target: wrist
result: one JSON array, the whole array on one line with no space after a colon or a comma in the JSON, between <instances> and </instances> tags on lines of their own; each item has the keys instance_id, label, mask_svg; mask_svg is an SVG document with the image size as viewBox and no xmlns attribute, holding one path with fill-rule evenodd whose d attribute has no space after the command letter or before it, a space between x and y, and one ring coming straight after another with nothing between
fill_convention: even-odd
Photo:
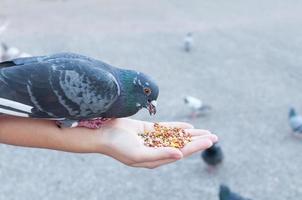
<instances>
[{"instance_id":1,"label":"wrist","mask_svg":"<svg viewBox=\"0 0 302 200\"><path fill-rule=\"evenodd\" d=\"M115 121L113 120L105 124L99 129L93 130L94 131L93 136L93 140L91 141L92 145L91 145L93 153L98 153L106 155L111 156L112 152L113 148L114 150L114 145L112 139L113 136L117 134L121 132L120 131L115 129L114 126Z\"/></svg>"}]
</instances>

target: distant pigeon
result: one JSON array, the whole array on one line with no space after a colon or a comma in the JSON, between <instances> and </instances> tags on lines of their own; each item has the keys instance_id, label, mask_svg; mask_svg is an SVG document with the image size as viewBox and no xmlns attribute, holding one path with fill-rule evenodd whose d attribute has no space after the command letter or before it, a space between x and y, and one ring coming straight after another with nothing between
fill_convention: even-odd
<instances>
[{"instance_id":1,"label":"distant pigeon","mask_svg":"<svg viewBox=\"0 0 302 200\"><path fill-rule=\"evenodd\" d=\"M77 54L71 53L60 53L52 55L13 59L13 60L0 63L0 113L16 116L23 117L39 118L51 120L59 120L61 126L68 127L82 126L90 128L99 128L103 121L109 118L116 118L127 117L136 114L141 108L148 108L150 115L156 114L156 101L159 93L159 89L156 83L148 76L137 71L117 68L98 60Z\"/></svg>"},{"instance_id":2,"label":"distant pigeon","mask_svg":"<svg viewBox=\"0 0 302 200\"><path fill-rule=\"evenodd\" d=\"M186 52L190 52L192 50L193 44L194 40L193 42L193 37L191 32L187 33L184 39L184 49Z\"/></svg>"},{"instance_id":3,"label":"distant pigeon","mask_svg":"<svg viewBox=\"0 0 302 200\"><path fill-rule=\"evenodd\" d=\"M302 116L297 114L296 110L294 108L290 108L289 111L289 124L292 129L292 131L296 133L301 133L302 135Z\"/></svg>"},{"instance_id":4,"label":"distant pigeon","mask_svg":"<svg viewBox=\"0 0 302 200\"><path fill-rule=\"evenodd\" d=\"M32 55L23 52L19 50L19 49L15 47L11 47L4 43L1 43L1 56L0 61L4 61L11 60L16 58L25 57L29 57Z\"/></svg>"},{"instance_id":5,"label":"distant pigeon","mask_svg":"<svg viewBox=\"0 0 302 200\"><path fill-rule=\"evenodd\" d=\"M191 118L196 118L198 114L200 114L204 111L211 109L211 106L203 104L203 102L199 99L195 97L191 96L187 96L184 98L184 102L191 110Z\"/></svg>"},{"instance_id":6,"label":"distant pigeon","mask_svg":"<svg viewBox=\"0 0 302 200\"><path fill-rule=\"evenodd\" d=\"M3 17L0 16L0 34L4 32L7 28L9 24L9 21L4 18L6 17ZM1 18L3 18L3 20L1 20Z\"/></svg>"},{"instance_id":7,"label":"distant pigeon","mask_svg":"<svg viewBox=\"0 0 302 200\"><path fill-rule=\"evenodd\" d=\"M233 192L225 185L220 185L219 198L219 200L250 200L252 199L248 199L241 196L240 195Z\"/></svg>"},{"instance_id":8,"label":"distant pigeon","mask_svg":"<svg viewBox=\"0 0 302 200\"><path fill-rule=\"evenodd\" d=\"M209 148L203 151L201 154L202 159L211 167L214 167L222 163L224 156L221 147L217 144L219 143L216 143Z\"/></svg>"}]
</instances>

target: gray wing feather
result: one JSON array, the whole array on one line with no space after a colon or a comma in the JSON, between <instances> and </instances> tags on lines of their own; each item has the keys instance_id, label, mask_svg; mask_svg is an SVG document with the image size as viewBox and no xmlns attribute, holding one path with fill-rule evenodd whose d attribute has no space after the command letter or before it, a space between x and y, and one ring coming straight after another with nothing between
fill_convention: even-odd
<instances>
[{"instance_id":1,"label":"gray wing feather","mask_svg":"<svg viewBox=\"0 0 302 200\"><path fill-rule=\"evenodd\" d=\"M18 58L7 61L0 63L0 68L3 67L19 66L22 65L38 63L48 61L55 62L61 59L66 59L75 60L73 59L82 60L87 62L91 62L96 63L102 67L104 67L109 69L112 67L111 66L101 61L82 55L73 53L65 52L61 52L63 53L58 53L46 56L42 56L26 57Z\"/></svg>"},{"instance_id":2,"label":"gray wing feather","mask_svg":"<svg viewBox=\"0 0 302 200\"><path fill-rule=\"evenodd\" d=\"M55 65L52 66L52 77L50 81L53 89L59 99L59 102L67 108L71 115L79 116L80 117L89 115L90 116L92 115L97 117L100 113L107 111L117 98L119 94L119 88L118 84L112 74L105 71L99 68L89 67L88 69L87 66L83 69L81 60L73 63L73 70L66 70L66 68ZM78 106L74 109L66 102L66 98L71 101ZM84 70L87 73L83 73Z\"/></svg>"},{"instance_id":3,"label":"gray wing feather","mask_svg":"<svg viewBox=\"0 0 302 200\"><path fill-rule=\"evenodd\" d=\"M12 60L20 65L7 67L0 70L0 81L4 84L0 89L2 97L29 105L34 106L32 117L43 118L55 118L62 117L70 119L78 119L98 117L103 113L110 108L117 98L119 94L119 86L113 75L109 72L97 66L96 63L76 57L72 58L59 57L55 58L47 57L38 57L29 59L17 60Z\"/></svg>"}]
</instances>

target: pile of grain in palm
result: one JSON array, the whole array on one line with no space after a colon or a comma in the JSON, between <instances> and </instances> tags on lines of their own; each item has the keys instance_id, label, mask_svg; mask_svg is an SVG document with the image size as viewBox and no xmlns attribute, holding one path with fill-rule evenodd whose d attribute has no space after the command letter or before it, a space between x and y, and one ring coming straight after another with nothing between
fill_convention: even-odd
<instances>
[{"instance_id":1,"label":"pile of grain in palm","mask_svg":"<svg viewBox=\"0 0 302 200\"><path fill-rule=\"evenodd\" d=\"M188 143L192 141L192 139L191 135L185 132L184 129L180 128L172 128L160 125L161 124L155 123L154 124L154 131L146 131L143 133L139 134L143 139L144 140L144 144L149 147L156 147L154 148L161 147L169 147L182 148Z\"/></svg>"}]
</instances>

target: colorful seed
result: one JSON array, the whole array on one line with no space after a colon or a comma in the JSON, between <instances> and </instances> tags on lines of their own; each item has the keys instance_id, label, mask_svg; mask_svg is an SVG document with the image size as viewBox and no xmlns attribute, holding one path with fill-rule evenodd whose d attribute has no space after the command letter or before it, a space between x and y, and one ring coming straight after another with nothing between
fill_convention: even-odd
<instances>
[{"instance_id":1,"label":"colorful seed","mask_svg":"<svg viewBox=\"0 0 302 200\"><path fill-rule=\"evenodd\" d=\"M186 133L183 128L171 128L163 126L157 123L154 123L154 131L146 131L138 135L142 137L143 141L144 139L144 144L149 147L156 147L154 148L161 147L167 147L182 148L188 143L192 141L192 139L191 135Z\"/></svg>"}]
</instances>

